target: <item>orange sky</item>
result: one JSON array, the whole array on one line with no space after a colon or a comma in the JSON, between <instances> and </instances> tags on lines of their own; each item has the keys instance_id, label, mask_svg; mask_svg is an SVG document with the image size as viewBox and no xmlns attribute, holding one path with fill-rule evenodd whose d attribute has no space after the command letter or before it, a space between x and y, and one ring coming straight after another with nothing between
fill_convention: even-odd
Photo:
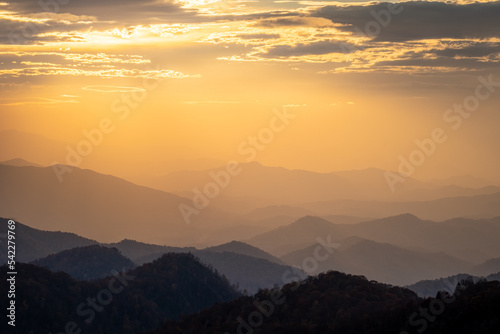
<instances>
[{"instance_id":1,"label":"orange sky","mask_svg":"<svg viewBox=\"0 0 500 334\"><path fill-rule=\"evenodd\" d=\"M0 130L14 129L37 134L75 146L86 138L82 132L98 128L103 120L109 120L113 128L82 162L82 167L124 175L161 173L161 169L149 170L148 165L163 166L164 170L179 168L172 161L200 161L200 168L224 163L229 160L245 161L247 156L241 153L249 139L269 127L277 109L295 115L268 143L260 143L255 159L266 165L326 171L374 167L397 170L399 156L408 157L417 147L414 141L429 138L434 129L441 127L449 138L416 170L415 177L427 178L467 174L498 180L500 134L498 130L500 93L498 84L456 130L452 121L443 118L447 110L475 95L481 76L500 83L500 30L497 22L500 4L495 2L473 4L457 3L405 2L396 7L358 2L302 1L220 1L214 0L148 1L74 1L42 9L34 0L0 2ZM465 15L466 23L456 19Z\"/></svg>"}]
</instances>

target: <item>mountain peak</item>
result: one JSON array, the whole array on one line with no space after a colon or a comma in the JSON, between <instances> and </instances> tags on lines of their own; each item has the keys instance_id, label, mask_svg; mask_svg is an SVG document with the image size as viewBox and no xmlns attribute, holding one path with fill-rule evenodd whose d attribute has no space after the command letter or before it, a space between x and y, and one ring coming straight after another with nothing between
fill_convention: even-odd
<instances>
[{"instance_id":1,"label":"mountain peak","mask_svg":"<svg viewBox=\"0 0 500 334\"><path fill-rule=\"evenodd\" d=\"M403 213L403 214L392 216L395 218L397 217L407 219L417 220L421 220L421 219L413 214L409 213Z\"/></svg>"},{"instance_id":2,"label":"mountain peak","mask_svg":"<svg viewBox=\"0 0 500 334\"><path fill-rule=\"evenodd\" d=\"M390 228L391 226L395 227L399 226L401 227L410 225L415 226L424 224L425 220L423 220L412 214L408 213L401 214L382 218L362 222L357 225L362 226L378 226L386 228Z\"/></svg>"},{"instance_id":3,"label":"mountain peak","mask_svg":"<svg viewBox=\"0 0 500 334\"><path fill-rule=\"evenodd\" d=\"M32 167L43 167L43 166L26 160L21 158L15 158L6 161L0 162L1 165L5 165L19 167L31 166Z\"/></svg>"},{"instance_id":4,"label":"mountain peak","mask_svg":"<svg viewBox=\"0 0 500 334\"><path fill-rule=\"evenodd\" d=\"M383 218L379 219L376 220L378 221L399 222L422 222L423 220L416 216L410 213L404 213L402 214L396 215Z\"/></svg>"},{"instance_id":5,"label":"mountain peak","mask_svg":"<svg viewBox=\"0 0 500 334\"><path fill-rule=\"evenodd\" d=\"M223 244L217 246L209 247L204 249L205 251L218 252L229 252L237 254L245 255L250 256L256 258L264 259L278 264L283 264L283 262L277 258L270 254L256 247L246 243L239 241L233 241Z\"/></svg>"},{"instance_id":6,"label":"mountain peak","mask_svg":"<svg viewBox=\"0 0 500 334\"><path fill-rule=\"evenodd\" d=\"M327 226L333 225L332 223L322 218L315 216L310 215L306 215L306 216L299 218L298 220L291 224L292 225L305 225L314 224L329 225Z\"/></svg>"},{"instance_id":7,"label":"mountain peak","mask_svg":"<svg viewBox=\"0 0 500 334\"><path fill-rule=\"evenodd\" d=\"M74 248L50 255L44 258L38 259L32 262L33 264L47 268L54 272L63 271L69 274L74 278L84 280L102 278L110 275L114 268L124 269L132 269L135 265L131 260L122 255L118 249L106 247L96 244L85 246Z\"/></svg>"}]
</instances>

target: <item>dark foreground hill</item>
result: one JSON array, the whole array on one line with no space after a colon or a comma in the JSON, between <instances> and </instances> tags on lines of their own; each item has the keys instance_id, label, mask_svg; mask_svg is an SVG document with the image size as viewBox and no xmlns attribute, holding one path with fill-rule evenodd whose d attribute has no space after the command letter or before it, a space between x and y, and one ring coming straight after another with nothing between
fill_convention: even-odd
<instances>
[{"instance_id":1,"label":"dark foreground hill","mask_svg":"<svg viewBox=\"0 0 500 334\"><path fill-rule=\"evenodd\" d=\"M118 243L110 244L106 246L118 248L121 253L133 260L137 264L141 264L155 260L165 253L170 252L181 253L186 252L190 252L200 259L202 263L214 268L220 273L227 277L231 284L237 285L240 290L245 290L251 294L255 293L261 288L271 288L275 285L283 285L282 277L283 273L293 268L282 264L280 260L269 254L257 248L241 242L232 242L225 244L200 250L190 247L180 248L147 244L131 240L124 240Z\"/></svg>"},{"instance_id":2,"label":"dark foreground hill","mask_svg":"<svg viewBox=\"0 0 500 334\"><path fill-rule=\"evenodd\" d=\"M197 314L185 317L178 321L169 322L162 328L151 333L158 334L192 334L196 333L213 334L251 334L411 334L415 333L444 334L462 334L497 333L500 328L500 285L499 281L474 283L467 281L458 286L454 295L441 293L435 298L421 299L409 290L368 281L364 277L348 275L337 272L330 272L314 277L310 277L301 284L293 283L286 285L280 290L265 290L252 297L243 297L230 303L218 304Z\"/></svg>"},{"instance_id":3,"label":"dark foreground hill","mask_svg":"<svg viewBox=\"0 0 500 334\"><path fill-rule=\"evenodd\" d=\"M344 274L339 272L328 272L315 277L310 277L301 283L289 283L280 290L264 290L252 297L244 297L229 303L216 305L198 314L187 317L178 322L171 322L154 334L188 334L201 333L208 334L231 333L342 333L379 333L397 333L405 324L407 318L420 302L416 294L406 289L370 282L363 277Z\"/></svg>"},{"instance_id":4,"label":"dark foreground hill","mask_svg":"<svg viewBox=\"0 0 500 334\"><path fill-rule=\"evenodd\" d=\"M238 286L239 290L252 294L256 293L259 289L275 287L275 285L282 286L284 283L282 278L285 273L293 270L295 271L299 270L288 266L279 264L260 258L229 252L198 251L193 253L201 262L214 268L220 273L224 274L231 283Z\"/></svg>"},{"instance_id":5,"label":"dark foreground hill","mask_svg":"<svg viewBox=\"0 0 500 334\"><path fill-rule=\"evenodd\" d=\"M102 278L109 276L113 269L116 271L127 270L131 269L135 267L134 263L129 259L125 257L115 248L110 248L98 245L92 245L84 247L79 247L63 251L32 262L32 264L46 268L54 272L62 271L68 274L75 279L84 280Z\"/></svg>"},{"instance_id":6,"label":"dark foreground hill","mask_svg":"<svg viewBox=\"0 0 500 334\"><path fill-rule=\"evenodd\" d=\"M16 295L16 327L7 326L7 320L0 323L0 332L5 334L32 333L57 333L74 332L101 334L125 334L151 330L162 325L163 321L199 311L218 302L226 302L236 298L240 295L229 285L228 281L212 270L202 265L192 254L167 254L157 260L125 273L114 272L107 278L90 281L77 281L64 273L54 273L46 269L30 264L17 264ZM1 268L0 287L1 291L7 291L7 267ZM1 305L7 305L7 293L0 295Z\"/></svg>"},{"instance_id":7,"label":"dark foreground hill","mask_svg":"<svg viewBox=\"0 0 500 334\"><path fill-rule=\"evenodd\" d=\"M276 285L280 286L284 285L283 276L285 273L293 270L301 273L302 277L307 276L303 272L290 266L282 265L260 258L229 252L215 252L203 250L196 250L191 253L204 264L213 268L226 277L232 285L236 285L238 290L251 294L255 293L260 289L271 288ZM159 257L164 253L155 253L139 258L139 262L149 262Z\"/></svg>"},{"instance_id":8,"label":"dark foreground hill","mask_svg":"<svg viewBox=\"0 0 500 334\"><path fill-rule=\"evenodd\" d=\"M500 333L500 299L500 283L496 281L487 282L481 281L475 284L470 283L461 289L457 289L449 304L444 304L443 312L440 314L439 305L435 300L440 300L439 295L437 299L427 299L420 307L437 313L430 315L436 320L424 322L421 318L418 325L408 326L408 332L413 333L421 333L450 334L465 334Z\"/></svg>"}]
</instances>

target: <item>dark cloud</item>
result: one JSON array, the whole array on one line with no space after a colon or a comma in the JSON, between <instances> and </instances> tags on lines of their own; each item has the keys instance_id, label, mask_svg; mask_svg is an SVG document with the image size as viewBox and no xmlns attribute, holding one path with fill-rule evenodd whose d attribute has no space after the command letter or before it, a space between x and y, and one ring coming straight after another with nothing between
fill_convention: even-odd
<instances>
[{"instance_id":1,"label":"dark cloud","mask_svg":"<svg viewBox=\"0 0 500 334\"><path fill-rule=\"evenodd\" d=\"M100 20L110 20L125 24L146 23L154 23L161 22L166 23L170 20L178 21L195 15L194 11L184 9L172 1L150 0L48 0L16 0L14 1L7 1L9 10L23 14L37 14L46 12L59 14L62 13L70 13L74 15L84 15L97 17Z\"/></svg>"},{"instance_id":2,"label":"dark cloud","mask_svg":"<svg viewBox=\"0 0 500 334\"><path fill-rule=\"evenodd\" d=\"M61 41L68 40L66 35L63 40L53 36L41 36L45 33L78 31L91 28L95 29L119 26L123 27L135 24L145 24L189 21L197 18L196 13L182 8L176 3L154 0L50 0L19 0L13 1L9 0L6 8L17 15L26 16L42 19L49 19L42 23L26 22L4 19L0 21L0 44L34 44L57 40ZM79 17L88 23L77 22ZM67 17L71 17L74 21L68 21ZM71 39L76 41L78 35Z\"/></svg>"},{"instance_id":3,"label":"dark cloud","mask_svg":"<svg viewBox=\"0 0 500 334\"><path fill-rule=\"evenodd\" d=\"M484 3L475 3L463 5L439 2L425 2L418 1L398 3L402 11L398 14L390 14L390 20L387 20L388 9L389 3L381 3L364 6L355 5L351 6L327 6L313 12L312 16L327 18L334 22L348 25L340 29L376 37L374 40L398 42L426 39L457 38L484 38L500 36L500 2ZM377 31L377 24L380 29Z\"/></svg>"},{"instance_id":4,"label":"dark cloud","mask_svg":"<svg viewBox=\"0 0 500 334\"><path fill-rule=\"evenodd\" d=\"M477 69L475 70L498 68L498 63L494 62L481 62L474 59L458 59L447 57L438 57L431 59L423 58L423 55L417 56L406 59L376 62L373 66L375 68L387 67L391 68L404 67L438 68L441 67L445 68L468 69Z\"/></svg>"},{"instance_id":5,"label":"dark cloud","mask_svg":"<svg viewBox=\"0 0 500 334\"><path fill-rule=\"evenodd\" d=\"M185 9L172 0L41 0L6 0L8 10L19 15L47 19L44 23L25 22L5 19L0 20L0 44L34 44L57 40L64 41L70 37L40 36L44 33L53 32L68 32L91 28L96 30L117 27L124 28L139 24L199 23L206 22L229 21L264 20L268 18L293 17L298 14L285 11L273 11L234 16L230 15L219 16L199 15L197 9ZM75 18L81 17L86 23L67 21L68 16ZM75 35L71 40L79 38Z\"/></svg>"},{"instance_id":6,"label":"dark cloud","mask_svg":"<svg viewBox=\"0 0 500 334\"><path fill-rule=\"evenodd\" d=\"M168 23L189 22L203 22L223 20L256 20L270 17L293 16L298 14L287 10L283 10L283 6L279 9L274 8L267 11L255 12L245 15L218 15L214 16L206 15L198 15L198 10L195 8L182 8L181 4L173 0L6 0L9 10L23 14L39 14L44 12L57 13L70 13L74 15L82 15L93 16L97 18L101 21L115 21L121 25L142 24Z\"/></svg>"},{"instance_id":7,"label":"dark cloud","mask_svg":"<svg viewBox=\"0 0 500 334\"><path fill-rule=\"evenodd\" d=\"M255 23L254 26L259 27L268 28L289 27L304 26L308 26L321 27L328 26L331 24L325 24L325 22L318 23L318 19L313 18L309 17L300 16L292 16L292 13L288 13L289 17L267 18L263 19ZM329 22L325 20L321 20L321 21ZM294 14L298 15L298 13Z\"/></svg>"},{"instance_id":8,"label":"dark cloud","mask_svg":"<svg viewBox=\"0 0 500 334\"><path fill-rule=\"evenodd\" d=\"M260 27L271 28L289 26L306 26L310 25L306 18L302 17L287 17L283 18L278 18L263 20L259 22L258 22L254 25Z\"/></svg>"},{"instance_id":9,"label":"dark cloud","mask_svg":"<svg viewBox=\"0 0 500 334\"><path fill-rule=\"evenodd\" d=\"M17 45L30 44L36 44L51 41L57 41L61 42L70 37L69 36L42 36L46 33L61 32L69 32L87 29L91 26L94 28L98 28L104 24L94 23L91 25L79 22L73 22L75 23L50 20L43 23L27 22L4 20L0 20L0 44L13 44ZM70 38L74 41L81 38L83 42L82 36L75 35Z\"/></svg>"},{"instance_id":10,"label":"dark cloud","mask_svg":"<svg viewBox=\"0 0 500 334\"><path fill-rule=\"evenodd\" d=\"M473 44L462 47L451 46L447 48L442 50L437 50L433 52L438 56L453 57L485 57L493 54L500 53L500 43L487 43L480 42L476 43L471 43Z\"/></svg>"},{"instance_id":11,"label":"dark cloud","mask_svg":"<svg viewBox=\"0 0 500 334\"><path fill-rule=\"evenodd\" d=\"M289 57L296 56L315 55L319 55L333 53L342 53L347 54L355 51L359 48L357 46L352 44L340 41L333 41L328 40L324 41L321 41L305 44L300 43L293 46L285 45L278 45L271 47L267 53L260 56L267 57Z\"/></svg>"}]
</instances>

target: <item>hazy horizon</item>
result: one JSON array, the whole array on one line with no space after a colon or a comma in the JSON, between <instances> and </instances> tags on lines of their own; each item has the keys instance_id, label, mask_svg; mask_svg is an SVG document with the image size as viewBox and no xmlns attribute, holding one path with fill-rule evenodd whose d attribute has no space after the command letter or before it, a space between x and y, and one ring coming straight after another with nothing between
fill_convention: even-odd
<instances>
[{"instance_id":1,"label":"hazy horizon","mask_svg":"<svg viewBox=\"0 0 500 334\"><path fill-rule=\"evenodd\" d=\"M499 118L496 107L500 101L498 65L498 32L494 23L500 7L497 2L466 3L422 2L402 2L395 5L342 2L314 3L261 1L237 3L230 1L149 1L121 6L109 1L105 3L77 1L58 5L50 15L41 13L39 6L26 0L3 5L5 22L10 22L12 29L3 40L1 57L0 130L12 129L42 135L52 140L67 143L74 149L88 138L83 134L103 127L108 131L82 160L81 166L109 173L121 172L136 175L194 168L187 161L198 161L201 169L218 166L213 161L258 161L264 165L324 172L373 168L396 171L400 163L399 157L408 158L437 128L442 130L442 139L411 175L419 180L468 175L499 181L500 156L496 153L500 135L496 128ZM40 148L48 161L64 162L66 149L55 158ZM455 18L470 15L465 27ZM273 122L277 112L285 118ZM438 13L439 20L425 13Z\"/></svg>"}]
</instances>

